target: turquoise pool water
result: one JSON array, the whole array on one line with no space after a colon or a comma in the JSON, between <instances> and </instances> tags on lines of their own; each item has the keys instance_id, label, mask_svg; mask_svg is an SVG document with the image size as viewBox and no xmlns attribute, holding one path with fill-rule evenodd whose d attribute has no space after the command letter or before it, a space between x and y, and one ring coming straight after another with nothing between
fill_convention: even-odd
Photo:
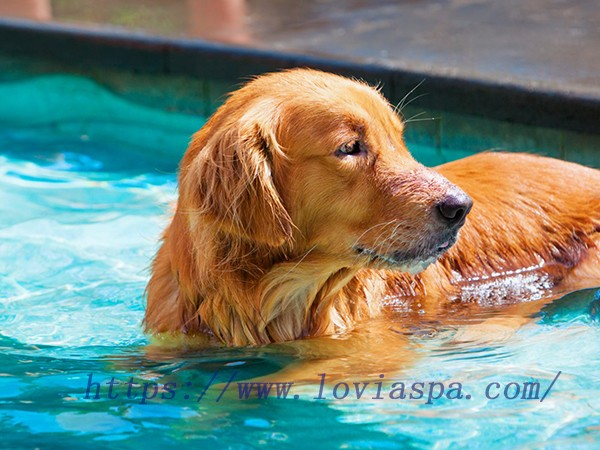
<instances>
[{"instance_id":1,"label":"turquoise pool water","mask_svg":"<svg viewBox=\"0 0 600 450\"><path fill-rule=\"evenodd\" d=\"M199 448L364 448L598 448L600 433L600 291L589 290L573 293L548 305L515 334L498 341L455 343L447 338L460 330L458 325L442 327L428 324L407 337L407 345L419 356L395 375L386 373L386 381L461 382L472 396L471 400L438 399L389 399L389 383L384 388L384 400L374 400L373 383L359 400L349 380L350 395L344 399L333 399L332 385L325 386L326 399L315 399L319 391L319 377L312 383L292 387L289 398L241 399L235 381L219 400L225 382L260 375L267 377L300 358L291 349L278 347L149 353L140 326L144 311L143 290L148 277L147 268L176 193L175 169L190 134L202 124L202 119L152 110L131 104L85 79L54 76L0 84L0 228L0 448L164 448L175 444ZM493 384L540 382L542 393L559 376L543 403L536 399L487 399L484 391L492 385L491 396L504 392ZM141 399L145 383L150 397L153 384L178 383L173 397L162 389L155 399ZM379 382L376 360L362 376L363 381ZM98 399L94 399L95 384L85 396L90 381L101 383ZM113 378L119 383L110 399L107 382ZM413 146L416 157L433 152ZM136 398L127 398L128 381ZM206 384L215 382L198 401Z\"/></svg>"}]
</instances>

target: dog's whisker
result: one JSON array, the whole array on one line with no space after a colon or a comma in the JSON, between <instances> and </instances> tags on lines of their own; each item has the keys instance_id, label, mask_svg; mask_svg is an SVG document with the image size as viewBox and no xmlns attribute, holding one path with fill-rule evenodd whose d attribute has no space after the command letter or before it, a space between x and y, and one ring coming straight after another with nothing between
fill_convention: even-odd
<instances>
[{"instance_id":1,"label":"dog's whisker","mask_svg":"<svg viewBox=\"0 0 600 450\"><path fill-rule=\"evenodd\" d=\"M412 122L410 121L415 121L419 120L417 118L427 113L425 111L421 111L421 112L414 114L414 115L407 119L403 119L403 123L406 124Z\"/></svg>"},{"instance_id":2,"label":"dog's whisker","mask_svg":"<svg viewBox=\"0 0 600 450\"><path fill-rule=\"evenodd\" d=\"M386 233L386 230L382 230L379 234L375 239L373 244L374 250L380 248L382 242L385 242L390 239L391 234L400 226L400 221L396 219L391 223L396 222L397 222L393 229L391 233ZM383 236L385 232L387 235Z\"/></svg>"},{"instance_id":3,"label":"dog's whisker","mask_svg":"<svg viewBox=\"0 0 600 450\"><path fill-rule=\"evenodd\" d=\"M398 103L393 109L398 114L400 114L404 106L405 106L404 103L410 95L418 89L425 81L425 79L423 79L407 93L405 95Z\"/></svg>"},{"instance_id":4,"label":"dog's whisker","mask_svg":"<svg viewBox=\"0 0 600 450\"><path fill-rule=\"evenodd\" d=\"M352 246L353 247L357 246L360 242L360 238L361 239L369 232L374 229L378 227L389 225L395 222L398 219L392 219L392 220L384 222L379 223L370 227L361 233L355 240Z\"/></svg>"},{"instance_id":5,"label":"dog's whisker","mask_svg":"<svg viewBox=\"0 0 600 450\"><path fill-rule=\"evenodd\" d=\"M368 232L379 226L384 226L389 225L397 221L397 219L393 219L386 222L380 223L368 229L359 236L356 240L352 247L353 248L357 247L361 238ZM373 247L376 247L378 242L386 231L385 228L375 237ZM352 262L356 264L360 259L365 256L360 254L355 254Z\"/></svg>"},{"instance_id":6,"label":"dog's whisker","mask_svg":"<svg viewBox=\"0 0 600 450\"><path fill-rule=\"evenodd\" d=\"M387 236L384 237L384 234L386 234L386 230L382 230L375 238L371 249L381 254L378 249L382 244L388 241L389 237ZM397 230L401 223L398 219L394 219L385 223L386 225L391 223L398 222L394 228L392 232L393 234ZM354 262L356 263L362 255L355 255ZM393 244L393 240L390 240L388 246L391 246Z\"/></svg>"},{"instance_id":7,"label":"dog's whisker","mask_svg":"<svg viewBox=\"0 0 600 450\"><path fill-rule=\"evenodd\" d=\"M405 125L409 123L418 122L431 121L440 120L440 118L438 117L428 117L430 118L412 119L404 122Z\"/></svg>"},{"instance_id":8,"label":"dog's whisker","mask_svg":"<svg viewBox=\"0 0 600 450\"><path fill-rule=\"evenodd\" d=\"M389 253L392 246L396 241L396 235L401 225L402 224L399 220L398 222L388 237L383 241L387 243L386 247L383 253L385 254Z\"/></svg>"},{"instance_id":9,"label":"dog's whisker","mask_svg":"<svg viewBox=\"0 0 600 450\"><path fill-rule=\"evenodd\" d=\"M412 103L420 98L421 98L428 95L428 93L425 93L421 94L412 98L403 105L401 110L397 113L401 116L399 117L402 117L405 108L406 108Z\"/></svg>"},{"instance_id":10,"label":"dog's whisker","mask_svg":"<svg viewBox=\"0 0 600 450\"><path fill-rule=\"evenodd\" d=\"M288 275L294 271L306 258L309 254L317 248L317 245L315 244L308 250L305 253L296 263L287 273L286 275Z\"/></svg>"}]
</instances>

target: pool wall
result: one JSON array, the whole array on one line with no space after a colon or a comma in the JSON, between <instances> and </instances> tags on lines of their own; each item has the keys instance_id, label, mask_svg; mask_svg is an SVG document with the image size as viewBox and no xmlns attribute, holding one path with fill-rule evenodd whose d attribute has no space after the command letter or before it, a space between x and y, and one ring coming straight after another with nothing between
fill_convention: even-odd
<instances>
[{"instance_id":1,"label":"pool wall","mask_svg":"<svg viewBox=\"0 0 600 450\"><path fill-rule=\"evenodd\" d=\"M536 152L594 166L598 165L596 152L599 147L598 120L600 116L600 100L592 96L539 89L510 81L494 81L443 76L421 72L409 72L380 64L366 64L349 60L336 60L311 55L282 53L195 40L160 37L116 30L81 28L59 24L44 24L0 18L0 82L41 75L64 73L80 75L90 78L119 96L138 104L171 112L205 116L213 112L223 100L225 94L253 75L293 67L312 67L359 78L382 86L382 91L395 105L418 85L408 99L413 101L402 111L405 119L416 118L406 126L408 143L422 146L435 152L431 160L449 160L487 149Z\"/></svg>"}]
</instances>

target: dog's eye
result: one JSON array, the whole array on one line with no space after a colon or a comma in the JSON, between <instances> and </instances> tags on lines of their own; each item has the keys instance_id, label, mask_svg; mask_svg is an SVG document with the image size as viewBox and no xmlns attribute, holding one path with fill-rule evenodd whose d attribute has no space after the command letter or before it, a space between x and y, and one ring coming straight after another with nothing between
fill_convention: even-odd
<instances>
[{"instance_id":1,"label":"dog's eye","mask_svg":"<svg viewBox=\"0 0 600 450\"><path fill-rule=\"evenodd\" d=\"M349 156L353 156L358 155L364 152L363 146L361 144L360 140L354 140L343 145L337 149L335 153L337 157Z\"/></svg>"}]
</instances>

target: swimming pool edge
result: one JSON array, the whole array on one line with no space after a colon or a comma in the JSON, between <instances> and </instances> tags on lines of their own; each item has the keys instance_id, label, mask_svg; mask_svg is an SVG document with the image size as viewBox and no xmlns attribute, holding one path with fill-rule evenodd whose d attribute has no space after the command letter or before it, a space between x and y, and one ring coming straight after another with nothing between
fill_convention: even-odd
<instances>
[{"instance_id":1,"label":"swimming pool edge","mask_svg":"<svg viewBox=\"0 0 600 450\"><path fill-rule=\"evenodd\" d=\"M484 79L467 74L448 74L441 68L433 67L431 71L413 71L393 65L345 59L337 59L315 54L282 52L252 47L244 47L200 40L172 38L101 27L94 28L52 23L39 23L22 20L0 19L0 52L14 54L48 58L75 66L118 69L142 74L181 75L235 84L261 73L295 67L309 67L364 79L368 82L381 85L383 93L393 102L397 102L422 81L420 92L427 93L413 101L412 106L530 126L564 130L579 133L598 134L597 119L600 115L600 97L594 92L583 92L564 85L560 88L522 83L518 80Z\"/></svg>"}]
</instances>

